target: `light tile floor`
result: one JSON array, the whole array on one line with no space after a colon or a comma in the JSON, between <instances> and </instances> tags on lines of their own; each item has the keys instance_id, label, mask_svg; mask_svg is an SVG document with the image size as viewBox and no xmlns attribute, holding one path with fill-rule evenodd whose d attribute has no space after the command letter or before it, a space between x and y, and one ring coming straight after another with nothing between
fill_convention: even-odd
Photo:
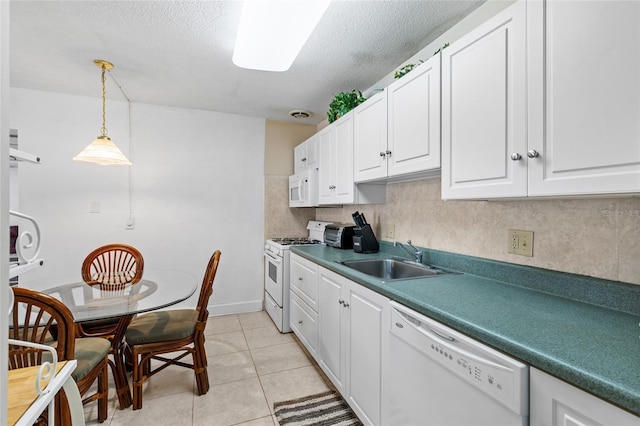
<instances>
[{"instance_id":1,"label":"light tile floor","mask_svg":"<svg viewBox=\"0 0 640 426\"><path fill-rule=\"evenodd\" d=\"M309 358L293 334L281 334L265 312L250 313L209 318L206 331L206 347L210 388L209 393L197 397L193 370L172 366L151 378L145 383L142 409L134 411L131 407L120 411L112 382L110 386L109 403L109 418L102 424L114 426L134 424L139 425L179 425L183 426L226 425L274 426L278 424L273 413L273 403L309 395L329 390L330 386L313 360ZM91 403L85 409L86 424L97 425L97 403Z\"/></svg>"}]
</instances>

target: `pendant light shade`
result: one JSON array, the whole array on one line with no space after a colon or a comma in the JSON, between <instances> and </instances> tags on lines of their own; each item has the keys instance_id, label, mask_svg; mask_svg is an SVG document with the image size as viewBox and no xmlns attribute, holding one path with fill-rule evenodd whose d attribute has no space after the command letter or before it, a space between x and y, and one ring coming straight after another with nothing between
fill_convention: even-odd
<instances>
[{"instance_id":1,"label":"pendant light shade","mask_svg":"<svg viewBox=\"0 0 640 426\"><path fill-rule=\"evenodd\" d=\"M73 160L94 163L102 165L130 165L132 164L122 152L107 135L106 122L106 83L105 78L107 70L113 69L113 65L107 61L101 60L94 60L95 64L102 69L101 82L102 80L102 122L101 135L99 136L80 153L73 158Z\"/></svg>"}]
</instances>

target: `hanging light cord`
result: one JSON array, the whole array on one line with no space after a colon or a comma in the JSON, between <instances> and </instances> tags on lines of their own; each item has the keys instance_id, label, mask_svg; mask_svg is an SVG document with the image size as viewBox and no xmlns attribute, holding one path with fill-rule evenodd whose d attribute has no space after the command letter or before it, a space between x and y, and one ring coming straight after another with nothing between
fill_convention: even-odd
<instances>
[{"instance_id":1,"label":"hanging light cord","mask_svg":"<svg viewBox=\"0 0 640 426\"><path fill-rule=\"evenodd\" d=\"M128 158L131 159L132 157L133 145L132 135L131 114L131 101L127 95L122 87L116 79L111 71L108 72L111 78L118 87L128 103L128 120L129 142L129 154ZM128 172L129 196L129 216L132 217L133 215L132 202L132 176L131 169L130 167ZM104 108L105 96L104 87L105 73L105 69L103 65L103 110ZM104 114L103 112L103 127L104 125Z\"/></svg>"}]
</instances>

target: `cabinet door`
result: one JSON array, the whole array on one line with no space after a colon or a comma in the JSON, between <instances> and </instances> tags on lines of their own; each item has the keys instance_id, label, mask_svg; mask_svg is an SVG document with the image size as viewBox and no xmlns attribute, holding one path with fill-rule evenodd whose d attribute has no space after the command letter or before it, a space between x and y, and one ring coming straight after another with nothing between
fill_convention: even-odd
<instances>
[{"instance_id":1,"label":"cabinet door","mask_svg":"<svg viewBox=\"0 0 640 426\"><path fill-rule=\"evenodd\" d=\"M354 110L354 182L370 181L387 177L387 92L383 91L375 95Z\"/></svg>"},{"instance_id":2,"label":"cabinet door","mask_svg":"<svg viewBox=\"0 0 640 426\"><path fill-rule=\"evenodd\" d=\"M526 196L527 187L526 154L526 75L525 2L517 2L495 16L442 51L442 199L471 198L490 198Z\"/></svg>"},{"instance_id":3,"label":"cabinet door","mask_svg":"<svg viewBox=\"0 0 640 426\"><path fill-rule=\"evenodd\" d=\"M335 165L334 189L335 193L334 203L354 203L355 188L353 172L353 110L334 123L335 137L333 142L335 146L335 155L333 160Z\"/></svg>"},{"instance_id":4,"label":"cabinet door","mask_svg":"<svg viewBox=\"0 0 640 426\"><path fill-rule=\"evenodd\" d=\"M290 254L290 284L291 290L295 292L304 302L317 312L318 286L318 265L294 253Z\"/></svg>"},{"instance_id":5,"label":"cabinet door","mask_svg":"<svg viewBox=\"0 0 640 426\"><path fill-rule=\"evenodd\" d=\"M529 64L529 149L539 152L538 157L529 159L529 195L557 195L640 192L640 1L536 1L528 3L528 37L530 41Z\"/></svg>"},{"instance_id":6,"label":"cabinet door","mask_svg":"<svg viewBox=\"0 0 640 426\"><path fill-rule=\"evenodd\" d=\"M440 148L441 144L440 131L440 55L436 55L428 60L388 87L388 175L395 176L440 168Z\"/></svg>"},{"instance_id":7,"label":"cabinet door","mask_svg":"<svg viewBox=\"0 0 640 426\"><path fill-rule=\"evenodd\" d=\"M598 426L605 425L628 426L640 424L640 418L618 408L602 400L532 367L530 371L530 426Z\"/></svg>"},{"instance_id":8,"label":"cabinet door","mask_svg":"<svg viewBox=\"0 0 640 426\"><path fill-rule=\"evenodd\" d=\"M332 204L334 201L334 196L335 192L333 188L334 184L333 181L335 173L335 161L334 126L330 125L322 129L318 134L318 162L319 172L318 176L319 194L319 204Z\"/></svg>"},{"instance_id":9,"label":"cabinet door","mask_svg":"<svg viewBox=\"0 0 640 426\"><path fill-rule=\"evenodd\" d=\"M348 315L347 328L346 364L347 376L347 389L345 397L363 423L377 425L381 423L381 414L382 358L385 347L382 331L388 333L390 317L389 300L385 297L348 280L346 303L345 307Z\"/></svg>"},{"instance_id":10,"label":"cabinet door","mask_svg":"<svg viewBox=\"0 0 640 426\"><path fill-rule=\"evenodd\" d=\"M345 349L345 326L343 287L346 280L341 276L325 269L320 267L319 272L319 357L319 365L338 390L344 395L345 365L344 359Z\"/></svg>"},{"instance_id":11,"label":"cabinet door","mask_svg":"<svg viewBox=\"0 0 640 426\"><path fill-rule=\"evenodd\" d=\"M316 133L305 142L306 150L306 168L312 168L317 167L318 159L318 134Z\"/></svg>"},{"instance_id":12,"label":"cabinet door","mask_svg":"<svg viewBox=\"0 0 640 426\"><path fill-rule=\"evenodd\" d=\"M301 341L311 355L317 360L318 325L318 314L308 307L309 306L292 291L290 293L290 325L291 329Z\"/></svg>"},{"instance_id":13,"label":"cabinet door","mask_svg":"<svg viewBox=\"0 0 640 426\"><path fill-rule=\"evenodd\" d=\"M294 174L298 174L298 173L306 168L307 156L307 147L306 142L304 142L294 147Z\"/></svg>"}]
</instances>

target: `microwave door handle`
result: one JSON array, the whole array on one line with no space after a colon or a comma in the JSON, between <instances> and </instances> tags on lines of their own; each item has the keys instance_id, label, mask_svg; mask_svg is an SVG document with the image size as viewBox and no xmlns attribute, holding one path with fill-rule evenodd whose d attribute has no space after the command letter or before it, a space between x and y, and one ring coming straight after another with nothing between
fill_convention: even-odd
<instances>
[{"instance_id":1,"label":"microwave door handle","mask_svg":"<svg viewBox=\"0 0 640 426\"><path fill-rule=\"evenodd\" d=\"M298 198L299 202L305 201L303 199L303 178L300 178L298 182Z\"/></svg>"}]
</instances>

